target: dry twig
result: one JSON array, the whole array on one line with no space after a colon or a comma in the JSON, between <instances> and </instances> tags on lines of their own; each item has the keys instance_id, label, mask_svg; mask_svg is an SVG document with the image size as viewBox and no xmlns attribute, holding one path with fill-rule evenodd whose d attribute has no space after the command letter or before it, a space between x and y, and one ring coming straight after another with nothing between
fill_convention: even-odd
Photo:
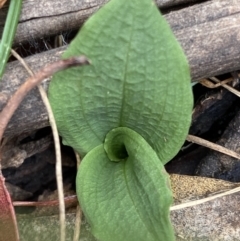
<instances>
[{"instance_id":1,"label":"dry twig","mask_svg":"<svg viewBox=\"0 0 240 241\"><path fill-rule=\"evenodd\" d=\"M192 135L188 135L186 139L187 141L192 142L197 144L211 149L222 153L228 155L237 159L240 159L240 154L237 153L219 145L206 140L199 137L194 136Z\"/></svg>"},{"instance_id":2,"label":"dry twig","mask_svg":"<svg viewBox=\"0 0 240 241\"><path fill-rule=\"evenodd\" d=\"M13 202L13 206L21 206L19 207L28 206L26 207L32 206L34 207L57 206L59 205L59 200L51 200L49 201L15 201ZM73 204L77 203L77 196L75 195L71 195L73 196L68 196L64 198L64 202L68 204Z\"/></svg>"},{"instance_id":3,"label":"dry twig","mask_svg":"<svg viewBox=\"0 0 240 241\"><path fill-rule=\"evenodd\" d=\"M74 234L73 241L78 241L80 237L81 227L82 212L79 203L77 206L76 212L75 225ZM79 168L81 161L79 154L75 151L75 154L77 162L77 168Z\"/></svg>"},{"instance_id":4,"label":"dry twig","mask_svg":"<svg viewBox=\"0 0 240 241\"><path fill-rule=\"evenodd\" d=\"M234 88L229 85L226 84L229 83L233 81L235 79L233 78L232 77L227 79L223 81L221 81L215 77L210 77L212 78L208 78L217 84L214 84L210 81L207 79L203 79L199 82L204 86L210 88L214 88L221 87L221 86L228 90L237 96L240 97L240 92ZM236 76L239 77L239 75Z\"/></svg>"},{"instance_id":5,"label":"dry twig","mask_svg":"<svg viewBox=\"0 0 240 241\"><path fill-rule=\"evenodd\" d=\"M240 187L238 187L231 190L228 190L228 191L205 198L197 200L184 203L170 207L170 211L177 210L198 205L215 199L218 198L228 195L236 193L240 191Z\"/></svg>"},{"instance_id":6,"label":"dry twig","mask_svg":"<svg viewBox=\"0 0 240 241\"><path fill-rule=\"evenodd\" d=\"M223 87L231 92L237 96L240 97L240 92L232 87L226 84L222 84L222 87ZM218 84L220 84L220 86L223 81L222 82L216 78L215 77L211 77L210 79ZM231 80L232 82L233 78L229 78L228 80L232 79ZM226 79L225 81L227 81Z\"/></svg>"}]
</instances>

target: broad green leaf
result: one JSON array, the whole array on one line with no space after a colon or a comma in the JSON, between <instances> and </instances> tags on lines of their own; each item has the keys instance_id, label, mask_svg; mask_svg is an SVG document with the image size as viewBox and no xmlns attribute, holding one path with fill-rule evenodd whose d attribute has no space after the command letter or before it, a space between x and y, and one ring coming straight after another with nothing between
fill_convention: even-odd
<instances>
[{"instance_id":1,"label":"broad green leaf","mask_svg":"<svg viewBox=\"0 0 240 241\"><path fill-rule=\"evenodd\" d=\"M64 54L64 58L77 55L84 54L91 60L92 65L67 70L55 75L50 85L49 96L57 122L59 130L65 144L70 145L83 156L95 147L103 143L105 136L111 129L122 126L130 128L143 136L156 152L163 164L167 162L176 154L186 138L191 119L192 97L188 65L184 54L168 25L153 2L149 0L111 0L84 24L80 32Z\"/></svg>"},{"instance_id":2,"label":"broad green leaf","mask_svg":"<svg viewBox=\"0 0 240 241\"><path fill-rule=\"evenodd\" d=\"M143 138L135 132L125 127L120 127L111 131L106 138L106 142L93 149L84 157L77 176L77 192L81 206L91 226L93 234L100 240L109 241L165 241L174 240L174 234L171 225L169 215L169 208L172 202L169 179L164 167L155 152ZM127 155L123 156L122 148L126 148ZM109 161L109 155L113 161Z\"/></svg>"},{"instance_id":3,"label":"broad green leaf","mask_svg":"<svg viewBox=\"0 0 240 241\"><path fill-rule=\"evenodd\" d=\"M64 143L71 146L84 157L77 178L77 187L78 197L83 211L91 225L94 234L100 241L142 241L170 241L174 240L173 230L169 220L169 208L172 200L168 182L168 177L163 166L167 162L176 154L186 137L191 120L192 98L188 63L183 52L166 22L155 5L151 0L111 0L85 23L80 32L64 54L64 58L82 54L86 55L92 63L90 66L74 68L56 74L51 82L49 90L49 97L55 116L60 133L63 138Z\"/></svg>"}]
</instances>

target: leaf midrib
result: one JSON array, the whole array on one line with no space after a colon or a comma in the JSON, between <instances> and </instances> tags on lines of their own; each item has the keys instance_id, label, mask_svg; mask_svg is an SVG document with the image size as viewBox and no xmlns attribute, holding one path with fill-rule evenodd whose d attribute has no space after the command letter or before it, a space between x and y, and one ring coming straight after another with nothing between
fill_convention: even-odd
<instances>
[{"instance_id":1,"label":"leaf midrib","mask_svg":"<svg viewBox=\"0 0 240 241\"><path fill-rule=\"evenodd\" d=\"M125 94L127 78L128 63L129 63L131 45L132 45L133 30L133 23L135 19L136 14L135 13L132 19L131 26L131 31L130 38L128 42L128 49L126 57L126 61L125 63L123 83L122 90L122 98L120 110L119 127L123 127L123 115L125 103Z\"/></svg>"},{"instance_id":2,"label":"leaf midrib","mask_svg":"<svg viewBox=\"0 0 240 241\"><path fill-rule=\"evenodd\" d=\"M147 225L144 221L144 220L138 210L136 206L138 206L135 203L133 198L131 194L130 188L128 184L126 172L127 166L126 168L127 164L126 166L127 161L129 161L128 159L123 166L124 179L125 181L126 187L128 194L128 195L130 199L133 204L133 206L135 210L135 211L141 220L147 231L148 230L149 232ZM150 231L149 233L153 238L154 241L154 236L152 236L152 234Z\"/></svg>"}]
</instances>

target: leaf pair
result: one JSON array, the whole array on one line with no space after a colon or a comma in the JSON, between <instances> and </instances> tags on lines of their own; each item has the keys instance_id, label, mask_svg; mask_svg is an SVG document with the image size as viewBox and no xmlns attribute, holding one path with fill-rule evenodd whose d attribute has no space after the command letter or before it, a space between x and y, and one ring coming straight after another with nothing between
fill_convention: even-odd
<instances>
[{"instance_id":1,"label":"leaf pair","mask_svg":"<svg viewBox=\"0 0 240 241\"><path fill-rule=\"evenodd\" d=\"M190 123L192 104L192 97L188 64L184 54L166 22L160 14L154 3L150 0L111 0L85 23L80 32L65 53L64 58L84 54L92 61L90 66L69 69L55 75L49 89L49 98L54 112L58 127L64 143L71 146L84 157L77 176L77 192L82 209L92 227L93 233L99 240L108 241L118 240L135 241L175 240L169 218L169 210L172 200L168 177L163 165L169 161L178 151L186 137Z\"/></svg>"}]
</instances>

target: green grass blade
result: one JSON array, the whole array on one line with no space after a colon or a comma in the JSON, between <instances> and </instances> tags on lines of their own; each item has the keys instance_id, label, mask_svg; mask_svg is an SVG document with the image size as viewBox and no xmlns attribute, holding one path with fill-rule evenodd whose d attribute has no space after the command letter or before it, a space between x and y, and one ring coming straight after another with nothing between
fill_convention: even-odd
<instances>
[{"instance_id":1,"label":"green grass blade","mask_svg":"<svg viewBox=\"0 0 240 241\"><path fill-rule=\"evenodd\" d=\"M21 10L22 4L22 0L11 0L8 12L6 21L3 32L2 37L0 44L0 78L1 78L4 72L6 64L8 60L11 48L14 38Z\"/></svg>"}]
</instances>

